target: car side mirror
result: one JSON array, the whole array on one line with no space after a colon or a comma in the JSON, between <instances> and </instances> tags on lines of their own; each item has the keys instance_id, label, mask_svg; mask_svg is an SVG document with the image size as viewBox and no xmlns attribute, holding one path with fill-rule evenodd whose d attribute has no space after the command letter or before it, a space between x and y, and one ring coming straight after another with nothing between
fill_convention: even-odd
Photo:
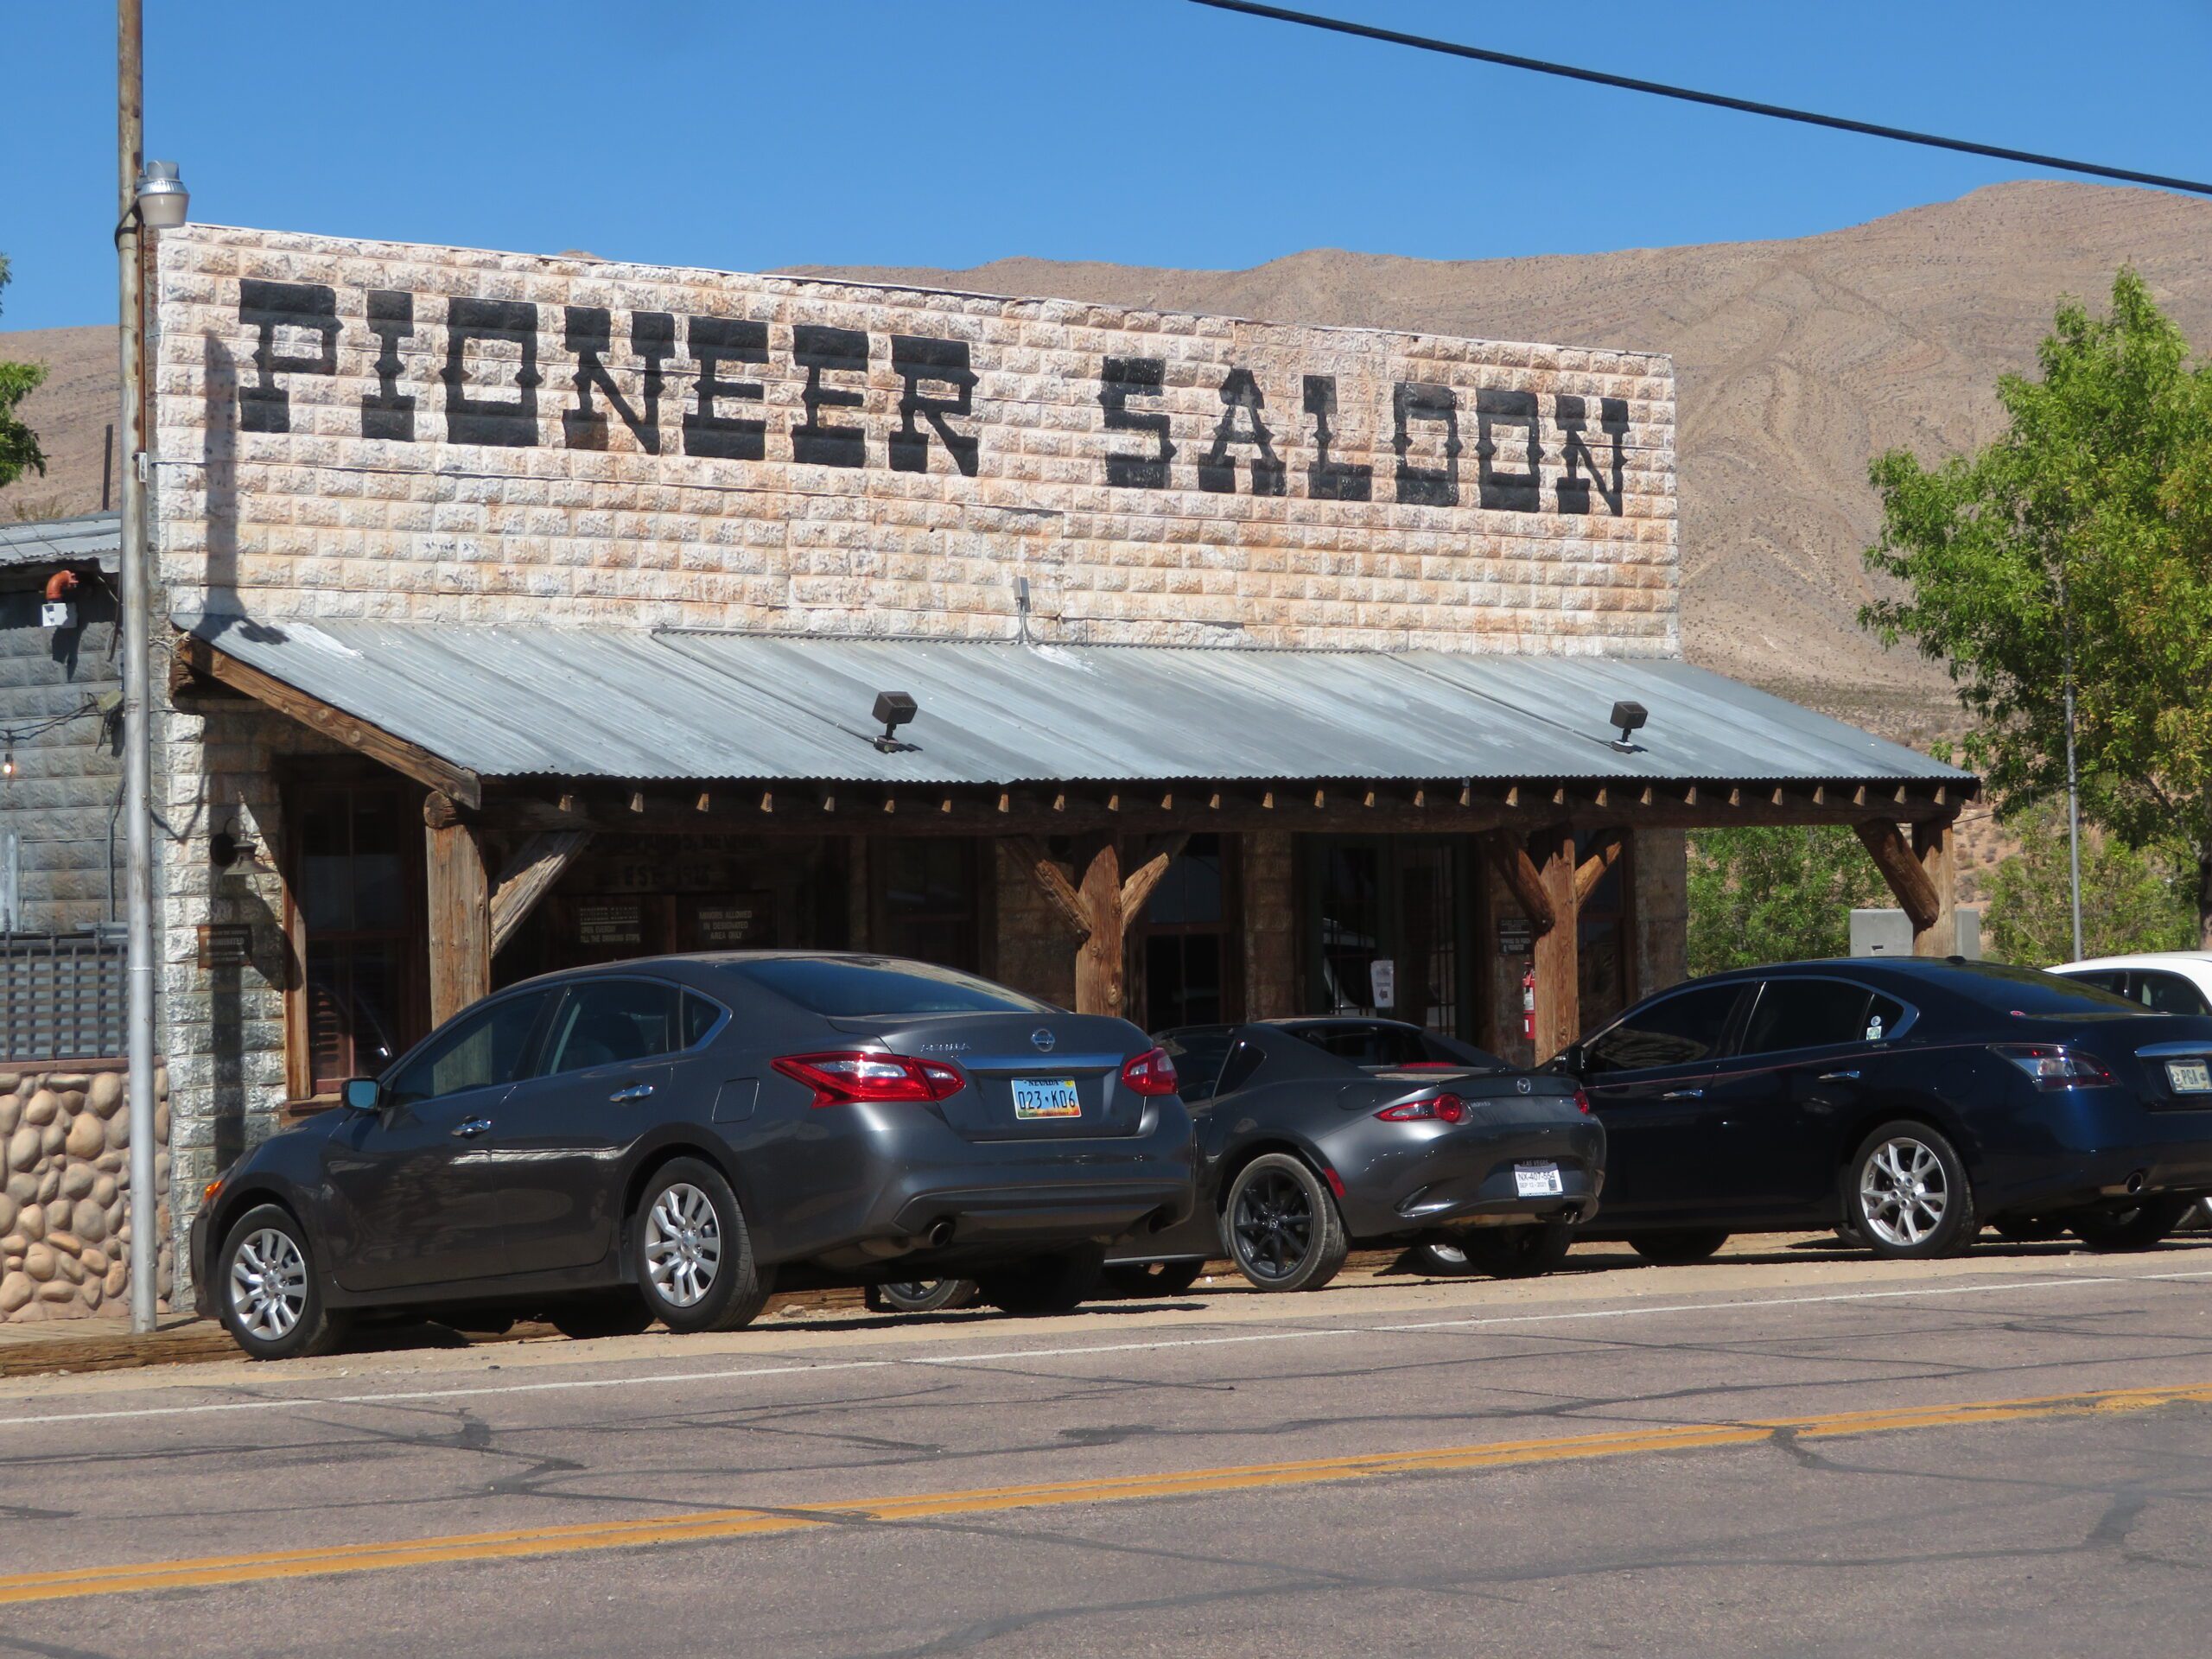
<instances>
[{"instance_id":1,"label":"car side mirror","mask_svg":"<svg viewBox=\"0 0 2212 1659\"><path fill-rule=\"evenodd\" d=\"M342 1101L346 1109L359 1112L373 1113L381 1109L384 1097L380 1084L375 1077L357 1077L346 1080L342 1088Z\"/></svg>"}]
</instances>

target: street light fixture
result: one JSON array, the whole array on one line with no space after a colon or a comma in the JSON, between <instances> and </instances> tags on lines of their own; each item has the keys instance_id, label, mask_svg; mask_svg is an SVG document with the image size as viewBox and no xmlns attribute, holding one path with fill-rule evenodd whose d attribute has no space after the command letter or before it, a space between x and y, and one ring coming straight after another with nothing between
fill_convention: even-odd
<instances>
[{"instance_id":1,"label":"street light fixture","mask_svg":"<svg viewBox=\"0 0 2212 1659\"><path fill-rule=\"evenodd\" d=\"M145 227L158 231L178 229L186 223L190 194L181 180L175 162L152 161L145 163L137 181L136 200L139 219Z\"/></svg>"}]
</instances>

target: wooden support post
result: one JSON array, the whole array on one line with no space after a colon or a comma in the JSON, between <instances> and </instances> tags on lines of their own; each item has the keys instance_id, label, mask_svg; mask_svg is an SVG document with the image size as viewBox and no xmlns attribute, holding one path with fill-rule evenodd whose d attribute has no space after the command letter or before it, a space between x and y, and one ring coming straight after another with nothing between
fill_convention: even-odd
<instances>
[{"instance_id":1,"label":"wooden support post","mask_svg":"<svg viewBox=\"0 0 2212 1659\"><path fill-rule=\"evenodd\" d=\"M1137 919L1154 890L1188 840L1179 834L1148 845L1142 862L1124 880L1119 842L1111 836L1086 838L1077 846L1077 881L1071 881L1041 842L1033 837L1010 837L1012 848L1044 896L1079 939L1075 979L1077 1013L1122 1014L1124 946L1128 927Z\"/></svg>"},{"instance_id":2,"label":"wooden support post","mask_svg":"<svg viewBox=\"0 0 2212 1659\"><path fill-rule=\"evenodd\" d=\"M1119 1015L1122 1011L1125 925L1121 901L1122 882L1119 848L1110 836L1096 844L1083 868L1077 888L1089 930L1077 954L1075 979L1077 1012Z\"/></svg>"},{"instance_id":3,"label":"wooden support post","mask_svg":"<svg viewBox=\"0 0 2212 1659\"><path fill-rule=\"evenodd\" d=\"M434 1024L442 1023L489 992L492 951L488 882L478 825L461 819L448 798L434 793L426 804L426 891L429 931L429 1013Z\"/></svg>"},{"instance_id":4,"label":"wooden support post","mask_svg":"<svg viewBox=\"0 0 2212 1659\"><path fill-rule=\"evenodd\" d=\"M1551 924L1537 931L1534 941L1535 1007L1535 1060L1541 1065L1580 1038L1579 941L1576 845L1572 829L1561 824L1539 832L1530 839L1542 890L1549 902Z\"/></svg>"},{"instance_id":5,"label":"wooden support post","mask_svg":"<svg viewBox=\"0 0 2212 1659\"><path fill-rule=\"evenodd\" d=\"M1913 852L1921 870L1934 893L1935 917L1926 928L1915 927L1914 954L1920 957L1943 957L1957 954L1956 899L1953 821L1948 819L1915 823L1912 834Z\"/></svg>"}]
</instances>

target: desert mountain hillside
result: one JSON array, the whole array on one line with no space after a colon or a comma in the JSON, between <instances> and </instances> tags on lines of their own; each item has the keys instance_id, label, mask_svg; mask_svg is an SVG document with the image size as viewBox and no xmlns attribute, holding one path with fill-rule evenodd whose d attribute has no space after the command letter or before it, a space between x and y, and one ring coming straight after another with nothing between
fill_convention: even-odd
<instances>
[{"instance_id":1,"label":"desert mountain hillside","mask_svg":"<svg viewBox=\"0 0 2212 1659\"><path fill-rule=\"evenodd\" d=\"M2212 350L2212 204L2140 190L2021 182L1805 239L1458 264L1317 250L1240 271L1184 271L1013 258L964 270L855 268L821 273L1254 316L1667 351L1680 372L1680 454L1687 651L1694 659L1907 738L1924 738L1953 720L1940 675L1907 654L1884 654L1855 628L1854 613L1870 590L1858 558L1877 521L1866 464L1881 448L1903 444L1929 457L1986 440L1995 427L1997 373L2027 368L2061 293L2101 299L2119 264L2133 261L2193 339ZM51 473L0 494L0 517L46 516L97 506L114 372L112 331L95 327L0 335L0 356L50 362L55 373L29 409L54 462Z\"/></svg>"}]
</instances>

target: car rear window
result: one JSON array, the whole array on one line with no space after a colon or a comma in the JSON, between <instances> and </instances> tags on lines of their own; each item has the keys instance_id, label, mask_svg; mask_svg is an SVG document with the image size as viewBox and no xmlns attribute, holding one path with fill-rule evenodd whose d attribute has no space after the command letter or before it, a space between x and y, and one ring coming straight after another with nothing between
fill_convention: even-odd
<instances>
[{"instance_id":1,"label":"car rear window","mask_svg":"<svg viewBox=\"0 0 2212 1659\"><path fill-rule=\"evenodd\" d=\"M2088 1014L2146 1014L2150 1011L2122 996L2082 982L2042 970L1984 963L1947 977L1947 987L1986 1007L2031 1016L2070 1016Z\"/></svg>"},{"instance_id":2,"label":"car rear window","mask_svg":"<svg viewBox=\"0 0 2212 1659\"><path fill-rule=\"evenodd\" d=\"M785 957L728 963L729 973L816 1014L833 1017L905 1015L972 1012L1050 1012L1050 1006L996 984L953 969L900 959Z\"/></svg>"}]
</instances>

